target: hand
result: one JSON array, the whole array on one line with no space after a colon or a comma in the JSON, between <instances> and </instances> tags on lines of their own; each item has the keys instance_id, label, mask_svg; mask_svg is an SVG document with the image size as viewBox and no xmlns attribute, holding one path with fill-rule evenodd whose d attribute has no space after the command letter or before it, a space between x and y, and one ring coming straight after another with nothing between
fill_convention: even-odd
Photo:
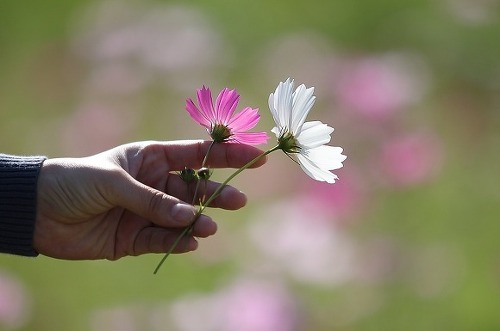
<instances>
[{"instance_id":1,"label":"hand","mask_svg":"<svg viewBox=\"0 0 500 331\"><path fill-rule=\"evenodd\" d=\"M38 179L37 212L34 236L34 247L40 254L63 259L104 259L115 260L124 256L166 252L183 229L192 223L197 208L191 205L195 183L187 184L174 172L186 168L199 168L211 142L200 141L178 141L174 142L142 142L123 145L90 157L49 159L44 162ZM241 167L262 152L258 149L245 144L214 144L206 163L212 168ZM197 242L194 237L205 237L215 234L217 227L210 217L202 214L195 223L192 233L181 241L174 253L186 252L197 249ZM232 210L242 208L246 203L246 196L231 186L226 186L210 206ZM208 181L205 193L209 196L217 187L218 183ZM262 165L266 160L262 158L254 167Z\"/></svg>"}]
</instances>

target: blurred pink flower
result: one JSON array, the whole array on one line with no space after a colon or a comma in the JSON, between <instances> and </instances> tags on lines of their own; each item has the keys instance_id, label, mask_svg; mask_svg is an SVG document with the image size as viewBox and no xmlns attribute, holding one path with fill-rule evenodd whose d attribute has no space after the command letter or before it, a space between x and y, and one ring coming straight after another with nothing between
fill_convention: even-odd
<instances>
[{"instance_id":1,"label":"blurred pink flower","mask_svg":"<svg viewBox=\"0 0 500 331\"><path fill-rule=\"evenodd\" d=\"M335 220L341 222L363 211L366 203L366 189L361 178L361 174L353 172L353 166L348 169L344 169L342 176L342 180L334 185L326 185L325 183L314 181L303 181L302 185L303 189L302 192L315 207L324 211L324 213L333 215Z\"/></svg>"},{"instance_id":2,"label":"blurred pink flower","mask_svg":"<svg viewBox=\"0 0 500 331\"><path fill-rule=\"evenodd\" d=\"M385 179L391 184L401 186L417 184L430 178L439 170L443 156L439 141L436 137L425 134L415 134L397 138L384 144L380 155L379 170L381 174L381 178Z\"/></svg>"},{"instance_id":3,"label":"blurred pink flower","mask_svg":"<svg viewBox=\"0 0 500 331\"><path fill-rule=\"evenodd\" d=\"M242 279L235 282L213 294L187 297L176 301L171 308L171 315L169 319L174 322L177 330L184 331L291 331L299 329L298 325L299 321L297 304L292 296L281 283Z\"/></svg>"},{"instance_id":4,"label":"blurred pink flower","mask_svg":"<svg viewBox=\"0 0 500 331\"><path fill-rule=\"evenodd\" d=\"M61 142L65 150L72 155L77 156L81 156L92 153L95 153L118 144L124 143L131 132L136 115L130 111L124 106L118 110L118 106L99 102L92 102L90 103L81 105L66 121L62 126L63 130L62 134L63 138ZM77 150L79 155L74 155Z\"/></svg>"},{"instance_id":5,"label":"blurred pink flower","mask_svg":"<svg viewBox=\"0 0 500 331\"><path fill-rule=\"evenodd\" d=\"M369 58L348 62L343 68L339 69L338 77L334 87L335 95L342 106L359 114L376 119L385 119L413 103L422 93L423 86L425 81L424 77L425 71L418 62L399 56L386 56Z\"/></svg>"},{"instance_id":6,"label":"blurred pink flower","mask_svg":"<svg viewBox=\"0 0 500 331\"><path fill-rule=\"evenodd\" d=\"M5 327L8 329L13 329L18 328L25 324L29 318L31 306L29 297L23 285L16 279L9 275L0 272L0 328Z\"/></svg>"},{"instance_id":7,"label":"blurred pink flower","mask_svg":"<svg viewBox=\"0 0 500 331\"><path fill-rule=\"evenodd\" d=\"M170 90L174 88L183 91L190 91L196 82L208 80L215 76L221 77L231 61L232 54L231 47L225 43L221 35L210 21L207 15L194 7L181 4L164 3L151 1L142 1L112 0L93 3L86 8L75 23L75 34L72 39L75 53L89 62L91 71L102 75L101 70L105 71L108 66L120 65L139 75L129 78L133 81L127 84L135 85L147 83L165 82ZM116 90L112 85L104 88Z\"/></svg>"},{"instance_id":8,"label":"blurred pink flower","mask_svg":"<svg viewBox=\"0 0 500 331\"><path fill-rule=\"evenodd\" d=\"M352 279L356 258L356 250L353 240L336 221L336 216L324 208L318 208L317 202L306 194L294 198L289 196L285 201L276 202L258 213L249 224L249 236L252 242L261 254L258 254L259 268L275 273L285 273L302 282L326 286L340 284Z\"/></svg>"},{"instance_id":9,"label":"blurred pink flower","mask_svg":"<svg viewBox=\"0 0 500 331\"><path fill-rule=\"evenodd\" d=\"M289 331L296 330L298 322L297 309L293 299L289 295L284 287L273 283L268 284L254 281L244 281L235 284L230 288L221 296L221 300L226 312L222 317L223 329L229 331L235 330L244 331Z\"/></svg>"},{"instance_id":10,"label":"blurred pink flower","mask_svg":"<svg viewBox=\"0 0 500 331\"><path fill-rule=\"evenodd\" d=\"M204 86L197 90L198 108L191 99L187 99L186 104L186 109L192 118L201 125L205 127L212 138L216 142L233 142L254 145L262 144L266 143L269 137L265 132L246 132L254 127L259 122L260 116L257 109L246 107L235 115L234 113L239 101L240 95L234 90L230 90L226 87L219 93L214 106L211 92L209 88Z\"/></svg>"}]
</instances>

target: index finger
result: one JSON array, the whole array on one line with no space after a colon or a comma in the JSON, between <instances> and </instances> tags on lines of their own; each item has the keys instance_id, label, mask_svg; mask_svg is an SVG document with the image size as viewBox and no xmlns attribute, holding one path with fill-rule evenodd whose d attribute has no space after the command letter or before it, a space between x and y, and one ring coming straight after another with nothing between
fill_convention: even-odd
<instances>
[{"instance_id":1,"label":"index finger","mask_svg":"<svg viewBox=\"0 0 500 331\"><path fill-rule=\"evenodd\" d=\"M262 155L265 152L255 147L250 145L235 143L212 143L211 141L193 140L175 141L160 143L160 147L163 151L169 165L170 170L182 170L186 168L192 168L197 169L201 167L203 160L208 152L209 154L205 166L212 168L240 168L252 160ZM267 156L263 156L250 167L254 168L262 165L267 161Z\"/></svg>"}]
</instances>

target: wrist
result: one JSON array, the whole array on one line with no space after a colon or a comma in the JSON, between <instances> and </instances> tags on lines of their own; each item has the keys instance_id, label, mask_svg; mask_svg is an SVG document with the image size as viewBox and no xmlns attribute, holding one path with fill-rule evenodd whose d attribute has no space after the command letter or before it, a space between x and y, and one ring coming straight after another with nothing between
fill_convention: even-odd
<instances>
[{"instance_id":1,"label":"wrist","mask_svg":"<svg viewBox=\"0 0 500 331\"><path fill-rule=\"evenodd\" d=\"M38 178L42 165L46 158L41 156L16 156L0 154L0 252L8 253L27 256L34 256L39 255L33 247L33 236L36 217L37 187Z\"/></svg>"}]
</instances>

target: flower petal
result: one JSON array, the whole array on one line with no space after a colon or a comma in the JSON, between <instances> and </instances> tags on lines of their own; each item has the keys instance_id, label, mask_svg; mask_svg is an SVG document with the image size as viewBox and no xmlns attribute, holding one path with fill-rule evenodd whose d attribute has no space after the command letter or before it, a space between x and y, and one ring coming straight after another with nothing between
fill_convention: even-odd
<instances>
[{"instance_id":1,"label":"flower petal","mask_svg":"<svg viewBox=\"0 0 500 331\"><path fill-rule=\"evenodd\" d=\"M343 164L342 163L346 158L346 156L342 154L343 150L341 147L337 147L324 145L318 147L301 151L299 155L301 155L305 157L312 162L319 168L326 170L333 170L337 169L342 168Z\"/></svg>"},{"instance_id":2,"label":"flower petal","mask_svg":"<svg viewBox=\"0 0 500 331\"><path fill-rule=\"evenodd\" d=\"M295 91L292 96L293 100L293 106L291 110L290 117L290 130L295 134L299 133L304 122L308 114L315 102L316 97L313 95L314 91L314 87L306 88L304 84L301 84Z\"/></svg>"},{"instance_id":3,"label":"flower petal","mask_svg":"<svg viewBox=\"0 0 500 331\"><path fill-rule=\"evenodd\" d=\"M335 183L335 180L339 178L334 174L327 170L319 168L317 165L305 156L301 154L297 154L297 158L300 166L305 173L312 178L319 181L324 181L328 183Z\"/></svg>"},{"instance_id":4,"label":"flower petal","mask_svg":"<svg viewBox=\"0 0 500 331\"><path fill-rule=\"evenodd\" d=\"M191 99L187 99L186 102L186 109L190 115L193 119L194 120L203 126L209 129L210 129L211 125L210 119L208 118L207 114L201 111L198 108Z\"/></svg>"},{"instance_id":5,"label":"flower petal","mask_svg":"<svg viewBox=\"0 0 500 331\"><path fill-rule=\"evenodd\" d=\"M229 90L228 88L224 88L219 94L216 100L215 114L215 118L217 123L227 125L235 110L238 104L240 96L235 90Z\"/></svg>"},{"instance_id":6,"label":"flower petal","mask_svg":"<svg viewBox=\"0 0 500 331\"><path fill-rule=\"evenodd\" d=\"M233 132L246 131L252 129L258 122L260 118L260 114L258 112L258 108L254 109L250 108L251 107L247 107L243 109L231 119L227 125Z\"/></svg>"},{"instance_id":7,"label":"flower petal","mask_svg":"<svg viewBox=\"0 0 500 331\"><path fill-rule=\"evenodd\" d=\"M292 157L296 157L298 162L305 173L314 179L330 183L334 183L338 177L329 171L342 167L346 156L342 154L343 148L325 145L331 141L331 134L335 129L319 121L304 122L307 116L315 102L314 87L307 88L302 84L292 93L294 81L289 77L285 82L280 82L274 93L271 93L268 101L271 112L276 125L271 131L278 137L278 147L288 154L290 151ZM293 151L288 149L290 141L298 145L298 149Z\"/></svg>"},{"instance_id":8,"label":"flower petal","mask_svg":"<svg viewBox=\"0 0 500 331\"><path fill-rule=\"evenodd\" d=\"M200 112L212 123L214 123L216 118L216 114L213 106L212 95L210 89L204 86L202 88L197 90L198 103L200 107Z\"/></svg>"},{"instance_id":9,"label":"flower petal","mask_svg":"<svg viewBox=\"0 0 500 331\"><path fill-rule=\"evenodd\" d=\"M310 149L329 143L331 138L331 134L334 130L333 128L319 121L311 121L303 124L302 129L296 137L300 145Z\"/></svg>"},{"instance_id":10,"label":"flower petal","mask_svg":"<svg viewBox=\"0 0 500 331\"><path fill-rule=\"evenodd\" d=\"M235 134L234 134L229 141L230 142L235 142L244 144L253 145L265 144L269 138L269 137L266 132L239 132Z\"/></svg>"},{"instance_id":11,"label":"flower petal","mask_svg":"<svg viewBox=\"0 0 500 331\"><path fill-rule=\"evenodd\" d=\"M217 97L215 107L214 106L210 89L204 86L197 90L197 96L199 107L190 99L186 99L186 109L192 118L201 125L207 128L209 134L215 142L239 142L253 145L266 143L269 138L266 132L262 132L250 133L244 132L254 127L260 119L257 108L246 107L236 115L234 114L240 98L240 95L233 89L225 88L221 90Z\"/></svg>"},{"instance_id":12,"label":"flower petal","mask_svg":"<svg viewBox=\"0 0 500 331\"><path fill-rule=\"evenodd\" d=\"M269 108L271 112L273 119L276 125L276 129L277 128L279 132L283 126L280 122L277 110L274 105L275 101L275 94L271 93L268 100Z\"/></svg>"},{"instance_id":13,"label":"flower petal","mask_svg":"<svg viewBox=\"0 0 500 331\"><path fill-rule=\"evenodd\" d=\"M281 133L281 129L276 126L272 128L271 132L275 134L277 138L279 138Z\"/></svg>"},{"instance_id":14,"label":"flower petal","mask_svg":"<svg viewBox=\"0 0 500 331\"><path fill-rule=\"evenodd\" d=\"M286 127L290 129L290 113L292 110L293 102L292 93L294 81L289 78L284 82L280 82L277 87L275 93L270 95L269 102L270 109L272 113L277 126L281 128Z\"/></svg>"}]
</instances>

